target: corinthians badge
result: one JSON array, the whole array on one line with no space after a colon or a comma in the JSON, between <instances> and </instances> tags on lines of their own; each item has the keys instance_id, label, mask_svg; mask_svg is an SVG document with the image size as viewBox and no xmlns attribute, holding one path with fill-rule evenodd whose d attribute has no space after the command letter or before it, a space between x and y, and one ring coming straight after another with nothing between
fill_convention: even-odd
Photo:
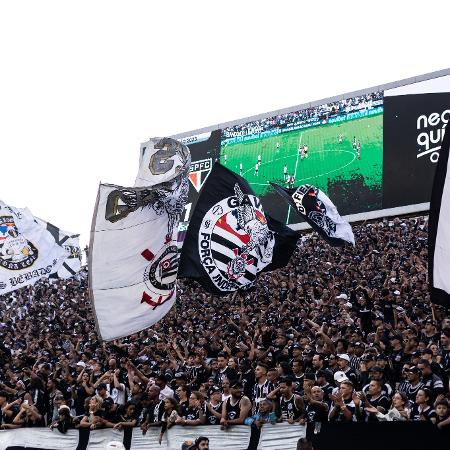
<instances>
[{"instance_id":1,"label":"corinthians badge","mask_svg":"<svg viewBox=\"0 0 450 450\"><path fill-rule=\"evenodd\" d=\"M176 280L179 262L179 255L177 245L165 245L160 249L156 255L152 253L150 249L145 250L140 254L150 263L144 273L144 281L150 293L143 292L141 303L146 303L154 309L168 301L172 298L175 292L176 284Z\"/></svg>"},{"instance_id":2,"label":"corinthians badge","mask_svg":"<svg viewBox=\"0 0 450 450\"><path fill-rule=\"evenodd\" d=\"M13 216L0 216L0 266L9 270L22 270L31 267L38 258L38 251L36 247L19 232L14 220Z\"/></svg>"},{"instance_id":3,"label":"corinthians badge","mask_svg":"<svg viewBox=\"0 0 450 450\"><path fill-rule=\"evenodd\" d=\"M200 261L214 285L220 290L225 292L251 286L254 282L258 273L265 267L272 262L273 250L275 243L274 233L269 229L260 200L253 195L244 194L237 182L234 187L235 195L224 199L212 206L204 217L200 227L198 241Z\"/></svg>"}]
</instances>

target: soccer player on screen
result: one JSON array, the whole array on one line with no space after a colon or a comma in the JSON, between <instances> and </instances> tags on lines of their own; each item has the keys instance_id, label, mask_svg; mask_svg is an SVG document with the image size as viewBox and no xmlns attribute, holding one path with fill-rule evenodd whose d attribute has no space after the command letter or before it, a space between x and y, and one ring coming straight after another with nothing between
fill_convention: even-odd
<instances>
[{"instance_id":1,"label":"soccer player on screen","mask_svg":"<svg viewBox=\"0 0 450 450\"><path fill-rule=\"evenodd\" d=\"M239 168L240 168L240 176L242 176L243 172L243 165L241 161Z\"/></svg>"},{"instance_id":2,"label":"soccer player on screen","mask_svg":"<svg viewBox=\"0 0 450 450\"><path fill-rule=\"evenodd\" d=\"M288 169L286 163L284 166L283 173L284 177L284 181L287 181L288 179Z\"/></svg>"},{"instance_id":3,"label":"soccer player on screen","mask_svg":"<svg viewBox=\"0 0 450 450\"><path fill-rule=\"evenodd\" d=\"M299 153L301 161L303 161L303 160L305 156L305 150L303 145L299 147Z\"/></svg>"},{"instance_id":4,"label":"soccer player on screen","mask_svg":"<svg viewBox=\"0 0 450 450\"><path fill-rule=\"evenodd\" d=\"M357 148L357 145L356 136L354 136L353 141L353 142L352 146L354 151L356 152Z\"/></svg>"},{"instance_id":5,"label":"soccer player on screen","mask_svg":"<svg viewBox=\"0 0 450 450\"><path fill-rule=\"evenodd\" d=\"M259 164L259 163L258 161L255 165L255 167L254 176L258 176Z\"/></svg>"},{"instance_id":6,"label":"soccer player on screen","mask_svg":"<svg viewBox=\"0 0 450 450\"><path fill-rule=\"evenodd\" d=\"M341 132L338 136L338 142L340 145L343 141L343 136Z\"/></svg>"},{"instance_id":7,"label":"soccer player on screen","mask_svg":"<svg viewBox=\"0 0 450 450\"><path fill-rule=\"evenodd\" d=\"M258 159L257 160L258 164L261 164L261 154L258 154Z\"/></svg>"},{"instance_id":8,"label":"soccer player on screen","mask_svg":"<svg viewBox=\"0 0 450 450\"><path fill-rule=\"evenodd\" d=\"M291 175L290 177L289 175L288 186L291 189L293 189L295 184L295 179L294 175Z\"/></svg>"},{"instance_id":9,"label":"soccer player on screen","mask_svg":"<svg viewBox=\"0 0 450 450\"><path fill-rule=\"evenodd\" d=\"M360 140L359 142L358 140L357 147L357 156L358 160L360 160L361 144Z\"/></svg>"},{"instance_id":10,"label":"soccer player on screen","mask_svg":"<svg viewBox=\"0 0 450 450\"><path fill-rule=\"evenodd\" d=\"M308 152L309 148L308 145L304 145L304 154L305 158L308 158Z\"/></svg>"}]
</instances>

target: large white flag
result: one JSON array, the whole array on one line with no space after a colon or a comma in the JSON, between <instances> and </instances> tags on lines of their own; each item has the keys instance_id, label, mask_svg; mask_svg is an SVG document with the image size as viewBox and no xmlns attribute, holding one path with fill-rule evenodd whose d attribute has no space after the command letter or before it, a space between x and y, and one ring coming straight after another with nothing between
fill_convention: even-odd
<instances>
[{"instance_id":1,"label":"large white flag","mask_svg":"<svg viewBox=\"0 0 450 450\"><path fill-rule=\"evenodd\" d=\"M57 271L63 263L66 256L65 250L60 246L56 244L54 239L45 227L38 223L27 208L22 209L9 206L0 201L0 294L4 294L34 283L43 277L47 277Z\"/></svg>"},{"instance_id":2,"label":"large white flag","mask_svg":"<svg viewBox=\"0 0 450 450\"><path fill-rule=\"evenodd\" d=\"M91 294L100 335L104 341L129 335L149 327L161 319L172 307L176 298L176 282L179 257L177 243L177 229L187 198L189 185L187 176L190 164L190 154L188 148L179 142L169 138L151 140L141 146L140 168L135 187L129 188L107 184L100 184L94 217L89 256L89 270Z\"/></svg>"},{"instance_id":3,"label":"large white flag","mask_svg":"<svg viewBox=\"0 0 450 450\"><path fill-rule=\"evenodd\" d=\"M52 278L60 278L64 279L71 278L79 272L81 268L82 254L79 242L79 235L62 230L54 225L36 217L37 222L39 223L47 229L53 237L57 245L59 245L65 250L66 254L65 260L57 272L52 275Z\"/></svg>"},{"instance_id":4,"label":"large white flag","mask_svg":"<svg viewBox=\"0 0 450 450\"><path fill-rule=\"evenodd\" d=\"M440 304L446 307L450 307L450 132L447 130L443 140L436 169L433 185L430 206L428 234L428 270L430 290L430 298L432 303Z\"/></svg>"}]
</instances>

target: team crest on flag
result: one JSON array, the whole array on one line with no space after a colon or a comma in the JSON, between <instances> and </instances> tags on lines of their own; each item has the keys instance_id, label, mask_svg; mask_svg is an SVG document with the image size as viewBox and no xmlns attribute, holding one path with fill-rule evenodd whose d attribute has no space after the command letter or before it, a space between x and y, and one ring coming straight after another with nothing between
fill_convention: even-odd
<instances>
[{"instance_id":1,"label":"team crest on flag","mask_svg":"<svg viewBox=\"0 0 450 450\"><path fill-rule=\"evenodd\" d=\"M272 262L273 250L275 243L274 233L270 230L260 201L255 195L244 194L237 183L234 186L235 195L223 199L210 208L202 220L198 237L199 254L201 263L208 274L213 284L221 291L233 291L239 288L251 286L262 269Z\"/></svg>"},{"instance_id":2,"label":"team crest on flag","mask_svg":"<svg viewBox=\"0 0 450 450\"><path fill-rule=\"evenodd\" d=\"M149 266L144 270L144 282L150 294L144 291L142 297L141 303L147 303L154 309L171 299L175 292L179 258L178 246L174 245L166 245L160 249L157 255L153 254L150 249L144 250L141 254L146 260L150 262Z\"/></svg>"},{"instance_id":3,"label":"team crest on flag","mask_svg":"<svg viewBox=\"0 0 450 450\"><path fill-rule=\"evenodd\" d=\"M31 241L28 240L19 232L15 222L13 216L0 216L0 266L8 270L21 270L31 267L38 258L38 251Z\"/></svg>"},{"instance_id":4,"label":"team crest on flag","mask_svg":"<svg viewBox=\"0 0 450 450\"><path fill-rule=\"evenodd\" d=\"M211 171L212 167L212 158L208 158L206 159L200 160L192 162L190 166L189 179L192 184L198 193L201 189Z\"/></svg>"}]
</instances>

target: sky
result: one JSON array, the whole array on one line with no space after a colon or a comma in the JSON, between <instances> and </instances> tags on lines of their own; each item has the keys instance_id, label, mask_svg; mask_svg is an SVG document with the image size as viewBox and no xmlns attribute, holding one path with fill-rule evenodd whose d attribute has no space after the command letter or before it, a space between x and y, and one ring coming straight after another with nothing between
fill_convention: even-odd
<instances>
[{"instance_id":1,"label":"sky","mask_svg":"<svg viewBox=\"0 0 450 450\"><path fill-rule=\"evenodd\" d=\"M138 169L139 144L151 137L171 135L419 75L450 67L448 28L450 5L449 1L332 1L308 2L285 0L196 1L36 0L0 1L0 199L14 207L28 207L33 214L68 231L80 233L82 245L88 243L93 210L99 182L132 186Z\"/></svg>"}]
</instances>

